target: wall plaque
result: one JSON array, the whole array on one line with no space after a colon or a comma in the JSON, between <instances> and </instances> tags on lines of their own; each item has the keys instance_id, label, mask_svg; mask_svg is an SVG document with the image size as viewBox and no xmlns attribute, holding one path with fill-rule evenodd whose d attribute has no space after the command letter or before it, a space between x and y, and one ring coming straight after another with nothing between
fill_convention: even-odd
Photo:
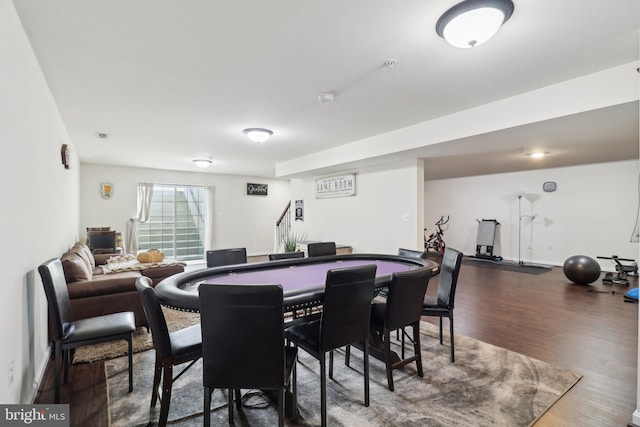
<instances>
[{"instance_id":1,"label":"wall plaque","mask_svg":"<svg viewBox=\"0 0 640 427\"><path fill-rule=\"evenodd\" d=\"M356 192L355 182L355 174L346 174L348 175L343 175L317 179L316 182L316 198L326 198L343 197L354 196Z\"/></svg>"},{"instance_id":2,"label":"wall plaque","mask_svg":"<svg viewBox=\"0 0 640 427\"><path fill-rule=\"evenodd\" d=\"M268 194L268 184L251 183L247 183L246 195L250 195L267 196Z\"/></svg>"}]
</instances>

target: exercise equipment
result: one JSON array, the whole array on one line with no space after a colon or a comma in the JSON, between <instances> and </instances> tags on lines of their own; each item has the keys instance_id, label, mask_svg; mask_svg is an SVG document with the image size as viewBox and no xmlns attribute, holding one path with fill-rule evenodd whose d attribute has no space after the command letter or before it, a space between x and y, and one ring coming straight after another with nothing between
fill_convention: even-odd
<instances>
[{"instance_id":1,"label":"exercise equipment","mask_svg":"<svg viewBox=\"0 0 640 427\"><path fill-rule=\"evenodd\" d=\"M619 284L628 286L630 281L626 278L630 275L638 276L638 265L634 259L619 258L617 255L613 255L610 257L605 257L599 256L596 258L611 260L615 262L616 276L614 277L613 273L606 273L603 279L603 284ZM622 264L626 262L631 264Z\"/></svg>"},{"instance_id":2,"label":"exercise equipment","mask_svg":"<svg viewBox=\"0 0 640 427\"><path fill-rule=\"evenodd\" d=\"M563 272L567 278L576 284L581 285L586 285L595 281L599 278L601 271L600 266L596 260L590 257L583 255L576 255L568 258L563 265Z\"/></svg>"},{"instance_id":3,"label":"exercise equipment","mask_svg":"<svg viewBox=\"0 0 640 427\"><path fill-rule=\"evenodd\" d=\"M494 261L503 259L493 254L496 230L500 223L495 219L482 219L481 221L476 219L478 223L478 231L475 258L488 259Z\"/></svg>"},{"instance_id":4,"label":"exercise equipment","mask_svg":"<svg viewBox=\"0 0 640 427\"><path fill-rule=\"evenodd\" d=\"M446 245L442 237L444 233L442 226L448 223L449 219L448 215L446 219L442 215L439 220L435 224L437 228L436 232L430 234L427 239L426 233L427 229L424 229L424 237L425 251L428 252L431 250L441 255L443 254L446 247Z\"/></svg>"},{"instance_id":5,"label":"exercise equipment","mask_svg":"<svg viewBox=\"0 0 640 427\"><path fill-rule=\"evenodd\" d=\"M638 303L639 295L639 288L634 288L625 293L624 296L624 301L627 302L633 302Z\"/></svg>"}]
</instances>

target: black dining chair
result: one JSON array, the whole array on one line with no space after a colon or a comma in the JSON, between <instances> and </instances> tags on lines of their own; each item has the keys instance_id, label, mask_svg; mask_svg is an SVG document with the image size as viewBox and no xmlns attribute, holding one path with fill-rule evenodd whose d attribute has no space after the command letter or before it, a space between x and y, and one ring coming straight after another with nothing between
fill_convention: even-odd
<instances>
[{"instance_id":1,"label":"black dining chair","mask_svg":"<svg viewBox=\"0 0 640 427\"><path fill-rule=\"evenodd\" d=\"M359 266L329 270L327 274L322 311L318 318L289 327L285 331L285 337L292 342L320 361L321 422L322 426L327 426L326 377L326 353L329 352L329 378L333 378L333 350L352 344L359 343L363 346L364 352L364 400L365 406L369 406L369 356L368 345L370 310L374 292L376 265L365 265Z\"/></svg>"},{"instance_id":2,"label":"black dining chair","mask_svg":"<svg viewBox=\"0 0 640 427\"><path fill-rule=\"evenodd\" d=\"M235 390L237 410L241 409L240 389L277 390L278 424L282 427L284 423L285 392L288 388L292 395L291 417L296 418L296 379L295 366L297 358L297 348L285 345L284 332L283 293L282 285L219 285L213 284L199 286L203 352L204 426L209 426L211 421L210 406L213 389L228 389L228 411L229 423L233 424L233 403Z\"/></svg>"},{"instance_id":3,"label":"black dining chair","mask_svg":"<svg viewBox=\"0 0 640 427\"><path fill-rule=\"evenodd\" d=\"M268 255L269 261L287 259L304 258L304 252L298 251L296 252L292 252L276 253L270 254Z\"/></svg>"},{"instance_id":4,"label":"black dining chair","mask_svg":"<svg viewBox=\"0 0 640 427\"><path fill-rule=\"evenodd\" d=\"M206 251L206 257L207 267L215 267L247 263L246 248L229 248L231 249L210 250Z\"/></svg>"},{"instance_id":5,"label":"black dining chair","mask_svg":"<svg viewBox=\"0 0 640 427\"><path fill-rule=\"evenodd\" d=\"M384 353L388 386L390 391L394 391L393 375L392 371L415 361L417 368L418 376L423 376L420 340L420 325L422 305L431 275L431 269L417 269L393 274L386 298L377 298L373 301L371 309L370 327L372 332L378 337L384 348ZM402 342L402 358L398 360L392 355L390 338L391 332L401 330L404 335L404 327L412 327L413 334L409 339L413 342L414 352L413 356L404 359L404 338Z\"/></svg>"},{"instance_id":6,"label":"black dining chair","mask_svg":"<svg viewBox=\"0 0 640 427\"><path fill-rule=\"evenodd\" d=\"M79 347L118 340L126 340L128 345L129 379L129 392L133 391L132 358L132 337L135 330L135 320L133 312L122 312L71 321L70 300L62 264L58 258L49 260L38 267L48 304L48 308L54 341L55 382L54 403L60 403L60 373L61 365L64 364L64 383L68 383L68 366L70 362L70 352Z\"/></svg>"},{"instance_id":7,"label":"black dining chair","mask_svg":"<svg viewBox=\"0 0 640 427\"><path fill-rule=\"evenodd\" d=\"M440 273L437 296L434 297L426 296L423 302L422 315L427 316L435 316L439 317L439 330L440 344L443 345L443 317L448 317L450 328L450 342L451 362L455 362L454 347L454 325L453 316L455 295L457 283L463 255L462 253L452 248L446 247L440 269Z\"/></svg>"},{"instance_id":8,"label":"black dining chair","mask_svg":"<svg viewBox=\"0 0 640 427\"><path fill-rule=\"evenodd\" d=\"M323 256L336 255L336 246L335 242L319 242L315 243L308 243L307 248L308 257L314 257Z\"/></svg>"},{"instance_id":9,"label":"black dining chair","mask_svg":"<svg viewBox=\"0 0 640 427\"><path fill-rule=\"evenodd\" d=\"M398 248L398 256L401 256L410 258L414 258L427 259L427 252L402 248Z\"/></svg>"},{"instance_id":10,"label":"black dining chair","mask_svg":"<svg viewBox=\"0 0 640 427\"><path fill-rule=\"evenodd\" d=\"M155 359L154 376L151 400L151 408L155 407L159 397L161 406L158 425L162 427L167 425L173 383L181 376L198 360L202 357L202 347L200 325L195 325L170 333L166 321L157 292L151 285L151 279L144 277L139 277L135 285L139 293L147 320L150 327L155 351ZM172 367L191 362L174 377ZM162 390L160 396L158 390L162 379Z\"/></svg>"}]
</instances>

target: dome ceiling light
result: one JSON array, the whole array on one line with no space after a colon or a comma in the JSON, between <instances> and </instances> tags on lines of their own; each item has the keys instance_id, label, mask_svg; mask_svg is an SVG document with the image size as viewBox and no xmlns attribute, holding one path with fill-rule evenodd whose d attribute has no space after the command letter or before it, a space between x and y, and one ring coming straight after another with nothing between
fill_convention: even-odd
<instances>
[{"instance_id":1,"label":"dome ceiling light","mask_svg":"<svg viewBox=\"0 0 640 427\"><path fill-rule=\"evenodd\" d=\"M273 133L272 131L267 129L261 128L248 128L243 130L243 133L252 141L256 143L262 143L268 140Z\"/></svg>"},{"instance_id":2,"label":"dome ceiling light","mask_svg":"<svg viewBox=\"0 0 640 427\"><path fill-rule=\"evenodd\" d=\"M212 163L212 160L210 156L209 159L196 159L192 160L195 165L200 168L205 168L209 167Z\"/></svg>"},{"instance_id":3,"label":"dome ceiling light","mask_svg":"<svg viewBox=\"0 0 640 427\"><path fill-rule=\"evenodd\" d=\"M510 17L515 9L512 0L466 0L448 9L436 23L436 33L443 38L453 46L461 48L472 48L481 45L495 35L499 29Z\"/></svg>"}]
</instances>

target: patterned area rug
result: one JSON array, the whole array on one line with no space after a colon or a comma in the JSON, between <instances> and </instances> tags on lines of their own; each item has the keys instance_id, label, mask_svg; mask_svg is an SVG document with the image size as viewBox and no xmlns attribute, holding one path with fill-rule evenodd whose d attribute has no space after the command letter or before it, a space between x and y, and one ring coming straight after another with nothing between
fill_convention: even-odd
<instances>
[{"instance_id":1,"label":"patterned area rug","mask_svg":"<svg viewBox=\"0 0 640 427\"><path fill-rule=\"evenodd\" d=\"M387 389L384 363L372 358L370 366L371 407L363 407L362 352L353 349L351 367L343 365L344 353L337 351L335 360L334 379L327 382L328 425L336 426L530 426L582 377L578 374L462 335L456 335L456 362L451 364L448 340L440 346L436 326L425 322L421 324L424 378L417 377L414 363L394 372L395 393ZM155 352L147 351L134 356L134 392L127 393L127 359L123 357L105 362L108 392L110 421L112 426L144 426L158 419L160 404L150 410L150 402ZM201 363L199 362L174 384L169 415L169 426L202 426L203 390L201 383ZM285 425L320 425L319 362L300 350L298 367L298 421L294 424L287 418ZM236 426L271 426L277 424L277 414L272 404L262 409L254 393L250 393L243 409L235 418ZM227 425L226 392L215 390L212 399L212 425Z\"/></svg>"},{"instance_id":2,"label":"patterned area rug","mask_svg":"<svg viewBox=\"0 0 640 427\"><path fill-rule=\"evenodd\" d=\"M127 345L126 341L115 341L78 348L74 353L72 364L84 363L113 358L125 355L127 354ZM199 322L199 313L193 313L180 311L162 307L168 327L171 332L182 328L187 327ZM133 349L136 353L152 349L153 345L151 333L144 327L138 327L134 333L133 340Z\"/></svg>"}]
</instances>

